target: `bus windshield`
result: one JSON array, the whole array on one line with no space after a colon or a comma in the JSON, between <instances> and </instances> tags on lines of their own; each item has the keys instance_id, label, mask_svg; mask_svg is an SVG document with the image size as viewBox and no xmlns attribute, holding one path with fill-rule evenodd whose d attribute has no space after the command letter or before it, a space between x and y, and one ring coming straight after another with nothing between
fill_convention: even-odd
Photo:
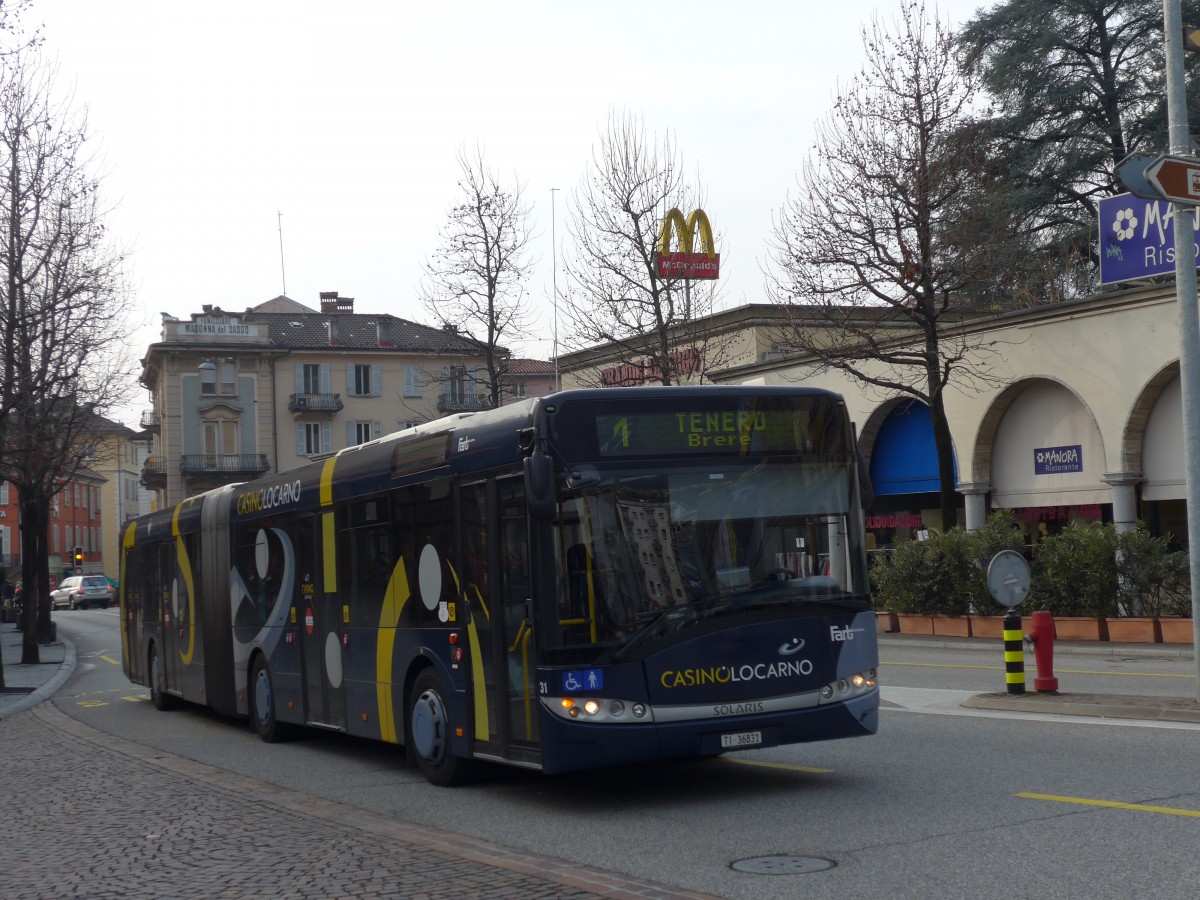
<instances>
[{"instance_id":1,"label":"bus windshield","mask_svg":"<svg viewBox=\"0 0 1200 900\"><path fill-rule=\"evenodd\" d=\"M867 608L866 571L854 562L862 553L850 521L852 459L844 455L821 459L778 461L720 458L679 464L608 467L595 473L588 488L564 499L560 507L559 586L559 631L545 649L565 662L621 658L694 622L719 615L788 606L827 612L831 606Z\"/></svg>"}]
</instances>

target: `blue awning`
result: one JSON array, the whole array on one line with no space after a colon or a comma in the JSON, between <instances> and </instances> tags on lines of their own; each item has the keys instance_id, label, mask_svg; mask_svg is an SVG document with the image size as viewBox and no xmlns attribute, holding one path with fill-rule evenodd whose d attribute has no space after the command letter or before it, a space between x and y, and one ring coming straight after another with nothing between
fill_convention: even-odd
<instances>
[{"instance_id":1,"label":"blue awning","mask_svg":"<svg viewBox=\"0 0 1200 900\"><path fill-rule=\"evenodd\" d=\"M880 429L873 446L870 463L870 473L876 495L891 495L939 491L937 456L929 410L926 405L916 400L905 400L894 407ZM957 466L955 461L955 480L957 485Z\"/></svg>"}]
</instances>

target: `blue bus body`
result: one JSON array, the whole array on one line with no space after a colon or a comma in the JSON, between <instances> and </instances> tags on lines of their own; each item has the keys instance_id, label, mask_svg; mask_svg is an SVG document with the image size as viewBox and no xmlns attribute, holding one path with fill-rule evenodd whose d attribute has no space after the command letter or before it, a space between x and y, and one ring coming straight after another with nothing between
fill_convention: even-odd
<instances>
[{"instance_id":1,"label":"blue bus body","mask_svg":"<svg viewBox=\"0 0 1200 900\"><path fill-rule=\"evenodd\" d=\"M552 772L874 733L877 727L876 638L867 585L857 458L843 402L834 394L802 388L671 387L565 392L482 413L445 419L345 450L291 471L221 488L132 522L123 536L120 604L125 672L163 708L182 700L251 719L264 739L275 741L296 725L323 728L406 746L431 782L449 785L465 778L472 760L491 760Z\"/></svg>"}]
</instances>

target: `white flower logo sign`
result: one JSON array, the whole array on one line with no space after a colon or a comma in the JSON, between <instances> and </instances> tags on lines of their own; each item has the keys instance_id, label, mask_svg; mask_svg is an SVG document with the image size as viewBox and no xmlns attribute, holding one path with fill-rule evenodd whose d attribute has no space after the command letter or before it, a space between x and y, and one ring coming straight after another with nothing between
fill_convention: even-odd
<instances>
[{"instance_id":1,"label":"white flower logo sign","mask_svg":"<svg viewBox=\"0 0 1200 900\"><path fill-rule=\"evenodd\" d=\"M1138 221L1132 209L1127 208L1118 211L1112 226L1118 241L1123 241L1133 238Z\"/></svg>"}]
</instances>

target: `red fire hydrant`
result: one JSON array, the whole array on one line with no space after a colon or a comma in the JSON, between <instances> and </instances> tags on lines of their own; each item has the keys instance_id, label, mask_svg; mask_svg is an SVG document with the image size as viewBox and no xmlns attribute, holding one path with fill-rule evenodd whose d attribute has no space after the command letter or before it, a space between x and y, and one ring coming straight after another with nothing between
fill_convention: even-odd
<instances>
[{"instance_id":1,"label":"red fire hydrant","mask_svg":"<svg viewBox=\"0 0 1200 900\"><path fill-rule=\"evenodd\" d=\"M1053 672L1053 648L1055 633L1055 628L1052 614L1047 611L1034 611L1032 615L1032 622L1029 636L1034 645L1037 674L1034 680L1034 689L1039 692L1057 693L1058 681Z\"/></svg>"}]
</instances>

